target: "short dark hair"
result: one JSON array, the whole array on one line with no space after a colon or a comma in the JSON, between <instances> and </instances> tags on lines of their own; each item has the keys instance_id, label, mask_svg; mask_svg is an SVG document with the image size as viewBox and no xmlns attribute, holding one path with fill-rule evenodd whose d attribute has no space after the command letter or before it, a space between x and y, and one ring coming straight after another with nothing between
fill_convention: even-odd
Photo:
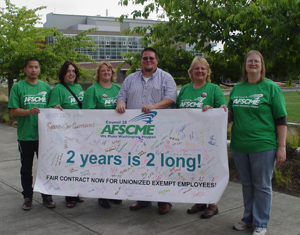
<instances>
[{"instance_id":1,"label":"short dark hair","mask_svg":"<svg viewBox=\"0 0 300 235\"><path fill-rule=\"evenodd\" d=\"M37 61L40 67L40 63L39 60L33 57L28 59L25 61L25 66L23 67L27 67L28 63L31 61Z\"/></svg>"},{"instance_id":2,"label":"short dark hair","mask_svg":"<svg viewBox=\"0 0 300 235\"><path fill-rule=\"evenodd\" d=\"M81 75L77 66L74 62L70 61L65 61L63 65L61 67L58 75L59 77L60 83L64 83L64 78L68 70L69 65L72 65L75 69L76 78L75 79L75 83L78 83L78 80L80 76Z\"/></svg>"},{"instance_id":3,"label":"short dark hair","mask_svg":"<svg viewBox=\"0 0 300 235\"><path fill-rule=\"evenodd\" d=\"M146 49L145 47L141 53L141 59L143 57L143 53L146 51L151 51L155 53L156 59L158 58L158 55L155 49L151 47L146 47Z\"/></svg>"}]
</instances>

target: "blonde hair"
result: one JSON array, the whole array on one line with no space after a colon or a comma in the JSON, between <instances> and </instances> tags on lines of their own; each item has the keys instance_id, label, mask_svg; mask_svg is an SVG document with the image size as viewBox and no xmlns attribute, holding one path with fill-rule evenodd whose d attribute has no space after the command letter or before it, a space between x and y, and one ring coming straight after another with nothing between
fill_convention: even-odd
<instances>
[{"instance_id":1,"label":"blonde hair","mask_svg":"<svg viewBox=\"0 0 300 235\"><path fill-rule=\"evenodd\" d=\"M204 65L206 67L207 71L206 83L207 82L211 82L211 77L210 79L211 73L211 71L210 66L206 59L205 58L196 56L193 60L188 71L189 76L192 82L194 82L193 71L193 69L196 63L200 63Z\"/></svg>"},{"instance_id":2,"label":"blonde hair","mask_svg":"<svg viewBox=\"0 0 300 235\"><path fill-rule=\"evenodd\" d=\"M99 82L100 77L99 76L99 72L102 66L105 65L110 69L112 70L112 73L111 82L114 82L116 79L116 73L111 64L112 63L110 63L107 61L101 61L98 66L97 69L95 79L96 82Z\"/></svg>"}]
</instances>

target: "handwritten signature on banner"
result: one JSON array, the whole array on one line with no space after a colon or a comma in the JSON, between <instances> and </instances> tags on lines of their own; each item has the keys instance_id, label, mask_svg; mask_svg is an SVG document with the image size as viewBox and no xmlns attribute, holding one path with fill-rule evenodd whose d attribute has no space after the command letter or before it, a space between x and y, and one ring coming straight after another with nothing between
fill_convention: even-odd
<instances>
[{"instance_id":1,"label":"handwritten signature on banner","mask_svg":"<svg viewBox=\"0 0 300 235\"><path fill-rule=\"evenodd\" d=\"M187 202L217 202L220 198L228 183L228 171L226 138L227 132L227 113L220 109L209 110L205 112L198 110L156 110L147 115L141 114L139 110L127 110L125 114L119 114L113 110L56 110L44 109L39 115L39 132L40 144L37 180L35 186L35 191L57 195L78 195L96 198L100 197L121 199Z\"/></svg>"}]
</instances>

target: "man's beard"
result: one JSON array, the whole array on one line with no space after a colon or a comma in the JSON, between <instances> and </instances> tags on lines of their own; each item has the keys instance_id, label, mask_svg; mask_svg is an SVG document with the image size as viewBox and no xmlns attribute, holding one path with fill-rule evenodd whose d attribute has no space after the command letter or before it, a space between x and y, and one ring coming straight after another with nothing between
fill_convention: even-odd
<instances>
[{"instance_id":1,"label":"man's beard","mask_svg":"<svg viewBox=\"0 0 300 235\"><path fill-rule=\"evenodd\" d=\"M152 72L153 71L153 67L149 68L144 68L145 72Z\"/></svg>"}]
</instances>

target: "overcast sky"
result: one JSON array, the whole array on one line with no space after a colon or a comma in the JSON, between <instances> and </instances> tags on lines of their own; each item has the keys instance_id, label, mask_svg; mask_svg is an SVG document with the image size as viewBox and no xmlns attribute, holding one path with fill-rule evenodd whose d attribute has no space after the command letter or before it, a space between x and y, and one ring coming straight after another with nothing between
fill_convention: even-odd
<instances>
[{"instance_id":1,"label":"overcast sky","mask_svg":"<svg viewBox=\"0 0 300 235\"><path fill-rule=\"evenodd\" d=\"M15 5L20 8L25 6L29 9L33 9L42 6L46 6L47 8L37 12L38 15L42 16L42 22L45 23L46 19L46 14L53 12L61 14L86 15L90 15L95 16L97 15L106 16L106 8L108 12L108 16L118 17L122 14L130 14L134 10L140 10L144 7L140 5L132 5L132 2L129 2L129 6L122 6L118 5L119 0L58 0L11 0L11 3ZM5 7L5 0L0 0L0 7ZM150 18L155 20L155 14ZM41 24L36 26L43 26Z\"/></svg>"}]
</instances>

